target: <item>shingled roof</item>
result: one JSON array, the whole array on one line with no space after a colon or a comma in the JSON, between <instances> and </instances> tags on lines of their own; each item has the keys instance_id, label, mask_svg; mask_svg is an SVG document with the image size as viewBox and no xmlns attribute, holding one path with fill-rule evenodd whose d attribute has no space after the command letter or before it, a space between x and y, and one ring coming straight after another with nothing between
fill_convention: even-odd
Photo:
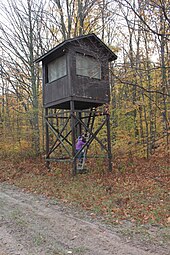
<instances>
[{"instance_id":1,"label":"shingled roof","mask_svg":"<svg viewBox=\"0 0 170 255\"><path fill-rule=\"evenodd\" d=\"M86 39L92 40L98 42L109 54L109 59L108 59L110 62L117 59L117 57L109 47L104 43L93 33L91 34L83 35L76 37L68 39L59 44L41 56L34 61L37 63L44 60L47 57L54 53L54 52L59 50L69 45L69 43L75 42L76 41L80 41Z\"/></svg>"}]
</instances>

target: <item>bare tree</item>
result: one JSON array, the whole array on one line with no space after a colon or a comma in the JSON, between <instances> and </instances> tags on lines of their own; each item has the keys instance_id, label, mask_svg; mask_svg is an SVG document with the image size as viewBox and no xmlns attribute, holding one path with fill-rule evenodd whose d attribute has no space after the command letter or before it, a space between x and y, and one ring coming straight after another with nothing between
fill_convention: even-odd
<instances>
[{"instance_id":1,"label":"bare tree","mask_svg":"<svg viewBox=\"0 0 170 255\"><path fill-rule=\"evenodd\" d=\"M152 148L154 148L154 144L157 126L156 121L158 112L162 117L162 130L167 139L167 145L168 143L169 124L168 111L170 97L169 60L169 45L170 22L169 24L170 5L169 1L163 0L153 1L144 0L146 1L135 1L122 0L124 1L115 0L119 5L117 16L124 26L118 28L121 35L118 39L125 38L122 41L122 48L125 54L123 56L124 59L119 67L122 73L119 75L118 84L120 82L133 88L133 93L131 94L130 89L126 88L128 95L128 99L132 94L135 110L134 119L138 120L137 111L137 103L141 104L139 109L140 119L144 115L146 129L148 153L152 152ZM140 130L143 128L140 121ZM159 80L155 78L159 75ZM155 110L155 104L158 111ZM132 71L134 75L132 78ZM143 108L144 113L141 112ZM122 15L120 12L121 9Z\"/></svg>"},{"instance_id":2,"label":"bare tree","mask_svg":"<svg viewBox=\"0 0 170 255\"><path fill-rule=\"evenodd\" d=\"M62 36L62 39L66 39L80 35L85 34L92 32L99 32L99 30L102 30L102 39L104 39L104 29L106 28L107 18L106 20L108 9L107 11L107 6L110 2L107 0L63 0L65 1L57 0L52 0L55 4L51 7L53 19L54 24L57 26Z\"/></svg>"},{"instance_id":3,"label":"bare tree","mask_svg":"<svg viewBox=\"0 0 170 255\"><path fill-rule=\"evenodd\" d=\"M37 2L30 0L24 2L20 0L16 1L8 0L6 5L1 2L1 8L3 11L3 17L0 23L1 43L1 47L6 57L3 63L4 63L3 79L6 79L10 85L10 89L12 93L16 95L17 98L21 103L23 107L23 112L30 113L27 115L30 122L32 130L32 144L37 155L40 151L39 122L38 116L39 98L39 74L34 64L34 58L39 54L41 54L41 50L43 50L43 46L41 44L41 32L43 28L42 24L44 5L43 1Z\"/></svg>"}]
</instances>

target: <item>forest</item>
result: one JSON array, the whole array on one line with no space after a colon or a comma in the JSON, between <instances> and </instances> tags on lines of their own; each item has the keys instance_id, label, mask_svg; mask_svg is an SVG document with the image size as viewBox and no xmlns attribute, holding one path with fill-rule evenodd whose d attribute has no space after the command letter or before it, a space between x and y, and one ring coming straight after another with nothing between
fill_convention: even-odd
<instances>
[{"instance_id":1,"label":"forest","mask_svg":"<svg viewBox=\"0 0 170 255\"><path fill-rule=\"evenodd\" d=\"M111 99L109 107L111 124L111 133L114 173L124 174L128 172L131 176L138 169L141 179L144 169L150 175L149 161L142 161L151 159L153 164L161 156L161 161L154 170L154 174L158 173L161 168L164 175L164 180L158 178L153 181L160 183L167 181L169 166L168 156L170 128L169 124L170 112L170 0L62 0L0 0L0 7L0 130L0 155L2 160L8 160L8 167L11 171L4 173L2 178L13 179L17 176L21 176L21 170L27 159L35 160L28 167L32 166L33 172L39 173L44 170L44 164L41 160L40 167L34 165L37 159L44 158L45 148L45 140L44 111L42 103L42 70L41 63L35 63L36 59L63 41L78 36L94 33L119 57L110 66L110 79ZM14 160L18 163L21 158L19 170L11 170L10 160ZM162 210L156 220L158 221L163 218L164 223L167 219L167 212ZM156 218L151 212L151 217L141 216L143 221ZM107 193L111 193L110 184L107 179L106 189ZM125 196L120 202L127 205L129 197ZM98 163L99 170L97 174L102 174L102 166ZM63 172L59 170L57 177L62 177ZM130 160L128 166L123 160ZM117 184L121 180L119 175ZM97 181L98 177L92 176ZM150 181L146 186L151 185Z\"/></svg>"},{"instance_id":2,"label":"forest","mask_svg":"<svg viewBox=\"0 0 170 255\"><path fill-rule=\"evenodd\" d=\"M1 52L0 63L1 67L0 72L0 116L1 142L5 153L16 153L21 151L37 155L44 151L44 132L42 98L42 82L41 65L35 64L34 60L64 40L84 34L94 33L116 53L119 58L110 66L111 86L111 101L110 105L112 134L112 141L116 150L120 148L147 157L153 154L155 149L160 145L168 146L169 127L170 87L170 57L169 50L170 22L169 18L170 4L168 0L135 1L85 0L25 1L9 1L1 2L1 9L0 32L1 37L0 48Z\"/></svg>"}]
</instances>

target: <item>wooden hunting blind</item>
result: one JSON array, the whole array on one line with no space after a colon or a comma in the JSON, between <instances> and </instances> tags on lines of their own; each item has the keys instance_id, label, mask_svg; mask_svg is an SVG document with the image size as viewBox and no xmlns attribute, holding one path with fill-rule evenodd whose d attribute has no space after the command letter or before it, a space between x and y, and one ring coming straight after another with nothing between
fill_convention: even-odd
<instances>
[{"instance_id":1,"label":"wooden hunting blind","mask_svg":"<svg viewBox=\"0 0 170 255\"><path fill-rule=\"evenodd\" d=\"M94 34L86 35L67 40L61 43L45 54L36 60L36 62L42 61L43 71L43 103L45 108L53 108L70 109L70 102L72 99L75 103L75 109L86 109L98 106L109 102L110 98L109 77L109 70L108 63L116 59L116 55Z\"/></svg>"},{"instance_id":2,"label":"wooden hunting blind","mask_svg":"<svg viewBox=\"0 0 170 255\"><path fill-rule=\"evenodd\" d=\"M84 35L64 41L37 59L36 62L42 61L43 75L43 104L46 110L46 116L47 126L46 130L47 138L47 160L50 160L49 135L49 128L57 133L59 143L63 145L64 141L72 147L72 157L75 168L74 173L76 170L75 162L76 156L75 150L76 130L79 125L80 133L83 126L85 132L90 132L91 140L96 139L96 135L93 137L92 127L86 126L91 121L86 121L86 125L82 119L82 113L87 109L91 109L89 114L87 114L89 119L93 115L91 110L105 104L109 104L110 98L109 71L109 63L118 57L93 33L88 35ZM69 133L63 137L63 130L61 132L48 121L49 115L49 108L54 110L59 109L70 110L70 117L72 138L72 142L68 139ZM52 147L53 147L52 152L57 146L57 139ZM74 113L79 111L78 115Z\"/></svg>"}]
</instances>

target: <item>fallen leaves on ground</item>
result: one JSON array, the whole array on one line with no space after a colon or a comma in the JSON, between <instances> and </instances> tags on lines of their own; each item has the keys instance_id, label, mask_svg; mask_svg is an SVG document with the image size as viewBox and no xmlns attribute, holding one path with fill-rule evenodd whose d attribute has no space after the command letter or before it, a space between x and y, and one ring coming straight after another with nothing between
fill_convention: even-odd
<instances>
[{"instance_id":1,"label":"fallen leaves on ground","mask_svg":"<svg viewBox=\"0 0 170 255\"><path fill-rule=\"evenodd\" d=\"M108 173L104 164L96 165L94 160L88 161L89 169L89 173L78 175L73 178L71 174L71 170L70 165L61 163L53 163L50 173L45 166L44 160L40 158L23 160L19 162L14 162L7 160L1 160L0 173L0 182L6 181L12 183L29 191L62 200L63 202L79 206L82 208L91 212L93 216L98 215L102 215L110 222L115 223L119 223L125 219L134 223L139 223L166 224L170 223L170 217L168 214L169 195L168 190L170 182L169 173L170 167L168 155L164 154L154 154L149 160L133 158L133 160L115 158L113 173Z\"/></svg>"}]
</instances>

